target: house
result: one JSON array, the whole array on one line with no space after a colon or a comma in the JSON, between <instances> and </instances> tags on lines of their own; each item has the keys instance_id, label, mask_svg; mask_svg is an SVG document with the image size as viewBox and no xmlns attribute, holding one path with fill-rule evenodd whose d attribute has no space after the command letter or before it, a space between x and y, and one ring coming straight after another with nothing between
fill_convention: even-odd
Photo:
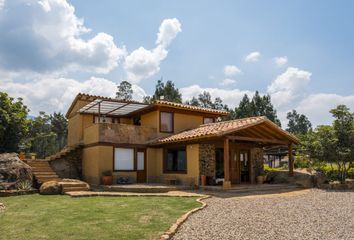
<instances>
[{"instance_id":1,"label":"house","mask_svg":"<svg viewBox=\"0 0 354 240\"><path fill-rule=\"evenodd\" d=\"M84 180L92 184L99 184L101 176L103 171L112 170L115 182L119 177L129 177L132 182L143 183L166 183L174 181L187 185L199 185L202 174L207 177L209 185L214 179L222 179L224 188L244 182L254 183L256 177L263 172L263 150L264 146L283 145L291 150L293 145L298 143L298 139L280 128L265 117L256 117L220 122L220 118L229 115L224 111L204 108L159 100L149 104L145 104L133 101L122 101L111 98L82 94L78 94L71 105L66 115L68 119L68 146L82 144L82 173ZM291 164L288 172L292 174L293 168L292 157L290 157Z\"/></svg>"}]
</instances>

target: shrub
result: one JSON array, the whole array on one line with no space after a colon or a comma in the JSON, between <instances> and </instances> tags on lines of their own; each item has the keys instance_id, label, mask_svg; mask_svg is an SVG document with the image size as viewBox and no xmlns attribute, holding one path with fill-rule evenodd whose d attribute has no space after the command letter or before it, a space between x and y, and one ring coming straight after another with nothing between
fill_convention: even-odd
<instances>
[{"instance_id":1,"label":"shrub","mask_svg":"<svg viewBox=\"0 0 354 240\"><path fill-rule=\"evenodd\" d=\"M112 171L108 170L104 171L102 173L103 176L112 176Z\"/></svg>"},{"instance_id":2,"label":"shrub","mask_svg":"<svg viewBox=\"0 0 354 240\"><path fill-rule=\"evenodd\" d=\"M287 168L289 167L285 166L277 168L272 168L265 164L264 167L264 173L267 174L274 171L285 170L289 169Z\"/></svg>"},{"instance_id":3,"label":"shrub","mask_svg":"<svg viewBox=\"0 0 354 240\"><path fill-rule=\"evenodd\" d=\"M21 181L16 184L17 191L18 190L31 190L32 188L32 182L28 180L23 180L25 181Z\"/></svg>"},{"instance_id":4,"label":"shrub","mask_svg":"<svg viewBox=\"0 0 354 240\"><path fill-rule=\"evenodd\" d=\"M340 172L336 166L333 166L333 168L329 165L323 165L316 168L316 171L322 172L326 177L329 181L340 181ZM346 178L353 179L354 179L354 168L350 168L348 171Z\"/></svg>"}]
</instances>

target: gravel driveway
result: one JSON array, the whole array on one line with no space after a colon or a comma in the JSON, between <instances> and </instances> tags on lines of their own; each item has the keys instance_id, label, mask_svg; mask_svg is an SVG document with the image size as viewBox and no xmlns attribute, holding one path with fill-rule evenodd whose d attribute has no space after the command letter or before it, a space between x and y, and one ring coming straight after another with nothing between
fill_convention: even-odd
<instances>
[{"instance_id":1,"label":"gravel driveway","mask_svg":"<svg viewBox=\"0 0 354 240\"><path fill-rule=\"evenodd\" d=\"M307 239L335 240L339 239L354 240L354 192L329 192L321 190L313 189L304 194L291 196L279 195L271 196L271 195L246 198L223 198L215 197L205 200L208 204L206 208L192 215L181 227L174 237L174 240L182 239L186 240L199 239Z\"/></svg>"}]
</instances>

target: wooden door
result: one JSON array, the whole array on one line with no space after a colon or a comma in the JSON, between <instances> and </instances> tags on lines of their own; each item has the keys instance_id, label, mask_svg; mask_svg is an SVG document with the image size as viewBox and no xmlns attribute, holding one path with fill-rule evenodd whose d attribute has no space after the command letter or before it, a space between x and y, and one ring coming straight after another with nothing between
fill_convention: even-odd
<instances>
[{"instance_id":1,"label":"wooden door","mask_svg":"<svg viewBox=\"0 0 354 240\"><path fill-rule=\"evenodd\" d=\"M137 157L136 155L137 163L137 182L140 183L146 183L146 176L147 178L146 169L146 151L142 149L143 150L137 150Z\"/></svg>"},{"instance_id":2,"label":"wooden door","mask_svg":"<svg viewBox=\"0 0 354 240\"><path fill-rule=\"evenodd\" d=\"M240 178L241 182L250 182L250 170L251 166L250 157L250 151L246 150L240 150L239 158L240 168L239 167L240 173Z\"/></svg>"}]
</instances>

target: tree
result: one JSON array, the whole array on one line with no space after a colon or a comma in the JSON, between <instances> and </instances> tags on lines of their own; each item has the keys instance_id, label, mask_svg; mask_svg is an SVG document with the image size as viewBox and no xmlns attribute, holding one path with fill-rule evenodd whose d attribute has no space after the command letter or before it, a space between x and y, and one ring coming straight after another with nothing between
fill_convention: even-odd
<instances>
[{"instance_id":1,"label":"tree","mask_svg":"<svg viewBox=\"0 0 354 240\"><path fill-rule=\"evenodd\" d=\"M148 104L151 103L156 100L163 100L171 102L182 103L182 96L178 88L176 88L174 84L171 80L167 80L166 85L161 78L160 80L158 80L156 85L154 94L151 96L146 96L143 98L143 102Z\"/></svg>"},{"instance_id":2,"label":"tree","mask_svg":"<svg viewBox=\"0 0 354 240\"><path fill-rule=\"evenodd\" d=\"M312 129L312 125L311 123L305 115L297 113L297 111L296 110L292 110L292 112L288 112L287 115L287 119L289 120L288 125L287 131L296 134L305 134Z\"/></svg>"},{"instance_id":3,"label":"tree","mask_svg":"<svg viewBox=\"0 0 354 240\"><path fill-rule=\"evenodd\" d=\"M51 116L50 114L51 131L56 134L56 141L59 149L62 149L67 143L67 132L68 134L67 128L68 122L64 115L63 114L59 112L59 113L54 112Z\"/></svg>"},{"instance_id":4,"label":"tree","mask_svg":"<svg viewBox=\"0 0 354 240\"><path fill-rule=\"evenodd\" d=\"M203 93L199 94L198 99L199 106L205 108L213 108L213 103L211 98L211 94L209 92L205 91Z\"/></svg>"},{"instance_id":5,"label":"tree","mask_svg":"<svg viewBox=\"0 0 354 240\"><path fill-rule=\"evenodd\" d=\"M344 182L350 167L353 163L354 155L354 116L345 105L340 105L330 111L335 119L332 125L333 126L325 125L317 127L313 132L309 131L304 137L305 141L302 142L303 147L311 158L316 159L322 162L330 163L333 171L333 164L337 166L338 177L341 182Z\"/></svg>"},{"instance_id":6,"label":"tree","mask_svg":"<svg viewBox=\"0 0 354 240\"><path fill-rule=\"evenodd\" d=\"M260 96L258 91L256 91L251 101L250 101L248 96L246 93L243 98L240 102L238 107L235 108L233 116L234 119L250 117L257 116L265 116L270 120L277 124L279 126L281 126L280 120L278 119L276 111L273 106L271 102L271 98L270 95L268 95Z\"/></svg>"},{"instance_id":7,"label":"tree","mask_svg":"<svg viewBox=\"0 0 354 240\"><path fill-rule=\"evenodd\" d=\"M133 100L132 99L132 95L133 93L132 86L129 82L125 81L122 81L117 87L116 98L120 100L127 101Z\"/></svg>"},{"instance_id":8,"label":"tree","mask_svg":"<svg viewBox=\"0 0 354 240\"><path fill-rule=\"evenodd\" d=\"M23 141L24 136L26 135L28 130L27 119L28 109L23 103L21 98L18 98L17 101L13 98L8 96L8 94L0 91L0 152L18 152Z\"/></svg>"}]
</instances>

